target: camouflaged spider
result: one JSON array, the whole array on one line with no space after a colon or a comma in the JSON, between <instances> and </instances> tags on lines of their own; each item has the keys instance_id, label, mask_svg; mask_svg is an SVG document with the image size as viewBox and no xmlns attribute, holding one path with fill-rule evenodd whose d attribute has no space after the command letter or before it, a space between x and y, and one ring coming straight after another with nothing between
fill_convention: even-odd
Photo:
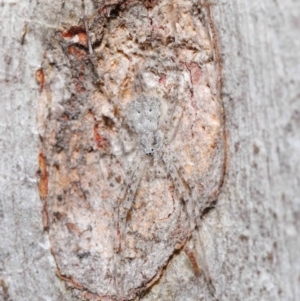
<instances>
[{"instance_id":1,"label":"camouflaged spider","mask_svg":"<svg viewBox=\"0 0 300 301\"><path fill-rule=\"evenodd\" d=\"M127 121L131 130L136 136L137 142L136 144L138 153L137 156L145 157L139 166L134 166L131 173L130 180L131 182L128 187L128 192L127 201L123 204L127 210L130 210L135 195L138 188L139 181L143 170L141 167L147 162L152 161L154 162L154 170L157 166L159 161L163 160L164 156L163 155L169 142L166 138L165 141L163 135L160 129L161 121L162 117L161 102L158 98L151 96L146 96L142 94L128 105L127 112ZM140 163L137 159L136 162Z\"/></svg>"},{"instance_id":2,"label":"camouflaged spider","mask_svg":"<svg viewBox=\"0 0 300 301\"><path fill-rule=\"evenodd\" d=\"M139 184L143 174L148 172L149 169L153 168L156 174L163 173L173 181L175 189L179 198L182 201L185 212L189 221L190 232L193 233L195 228L200 222L195 211L195 204L197 197L194 192L193 186L179 160L170 145L176 134L177 129L180 124L181 119L184 109L175 102L166 110L164 107L163 102L156 97L142 94L127 105L126 120L130 129L136 140L134 149L135 155L135 163L131 169L127 181L127 186L122 198L123 213L118 218L118 226L121 240L118 248L122 254L125 247L124 238L126 234L126 227L127 217L132 208L136 193L139 188ZM199 244L200 237L193 234L196 244ZM209 284L212 286L210 278L206 270L205 275ZM163 137L163 131L168 134ZM198 249L197 253L204 251ZM122 256L118 259L123 261ZM121 267L122 262L118 261ZM124 276L121 271L121 278ZM120 295L123 295L122 288ZM203 259L200 258L202 264Z\"/></svg>"}]
</instances>

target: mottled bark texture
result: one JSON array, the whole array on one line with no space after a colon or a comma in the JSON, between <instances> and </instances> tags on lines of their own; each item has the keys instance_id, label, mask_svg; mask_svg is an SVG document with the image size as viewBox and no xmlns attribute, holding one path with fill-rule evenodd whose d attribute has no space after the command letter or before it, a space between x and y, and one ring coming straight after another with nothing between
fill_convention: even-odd
<instances>
[{"instance_id":1,"label":"mottled bark texture","mask_svg":"<svg viewBox=\"0 0 300 301\"><path fill-rule=\"evenodd\" d=\"M157 65L153 63L164 52L154 53L145 63L139 49L127 56L133 67L104 66L110 61L103 58L101 67L119 71L107 78L99 76L97 69L83 69L81 59L92 49L91 40L101 47L103 33L112 37L108 41L113 49L115 33L112 27L127 10L107 2L104 10L97 13L111 16L110 24L104 33L102 19L94 13L95 7L104 7L99 3L86 1L83 14L82 1L35 1L27 2L1 1L2 24L1 29L1 144L0 253L0 300L66 300L103 299L105 289L108 298L122 295L126 298L138 296L142 300L227 300L296 300L300 293L300 240L298 235L300 206L300 85L299 32L300 4L295 1L222 1L204 6L194 4L194 20L202 20L197 23L197 33L213 40L203 47L208 51L212 46L211 60L194 56L186 66L190 76L185 76L182 64L188 57L188 51L181 53L179 49L187 49L193 53L202 53L187 43L183 46L179 37L185 34L179 23L188 15L183 11L194 2L168 2L175 7L167 21L164 12L160 12L162 23L157 31L166 29L170 23L171 48L165 47L165 61ZM69 165L88 172L78 152L90 154L89 168L94 168L93 146L99 152L111 145L112 125L116 128L118 120L113 119L107 104L104 118L99 119L104 113L93 109L99 100L110 99L114 105L117 101L118 80L122 77L124 108L139 95L153 95L160 100L167 113L173 98L185 99L186 84L200 78L195 59L214 62L219 56L221 64L222 80L221 96L225 117L227 142L225 179L213 209L203 216L199 231L205 255L199 266L200 270L208 274L216 291L213 298L203 273L197 276L197 253L193 251L192 240L185 251L183 246L189 235L190 224L181 203L176 207L182 215L164 230L150 229L136 212L151 209L155 221L165 211L155 208L169 203L156 203L152 209L142 204L143 194L139 192L140 201L132 214L126 218L129 225L140 219L135 228L145 234L158 235L157 242L165 235L163 253L151 255L146 252L142 257L146 265L151 262L141 281L139 274L143 269L135 269L136 277L130 273L130 264L126 267L126 258L137 258L137 254L120 254L113 234L118 221L104 223L107 229L99 229L84 241L90 243L95 235L107 233L107 244L102 243L107 264L113 253L111 275L103 275L103 287L93 287L93 277L85 283L72 283L69 265L78 266L91 255L71 245L72 239L68 240L70 247L78 256L56 257L62 248L64 238L50 224L55 220L63 220L70 209L82 216L86 203L74 206L70 202L66 213L47 209L49 195L56 193L57 202L73 195L79 195L86 200L84 183L75 186L77 174L64 169L67 164L54 164L54 156L48 159L48 153L59 154ZM142 125L142 129L147 128L148 140L128 121L125 135L134 129L140 152L159 144L160 133L164 133L164 126L158 128L152 117L153 124ZM172 163L184 179L188 178L176 163L176 157L185 169L199 155L197 139L193 139L195 152L186 163L181 154L180 141L174 142L174 153L172 162L162 164L161 173L173 170ZM70 235L85 236L91 229L82 223L98 217L87 216L79 226L69 221L65 223ZM64 147L73 141L69 135L59 129L70 122L79 135L82 145L72 145L70 154ZM65 99L69 109L56 110L49 115L43 106L54 99ZM216 164L208 164L211 175L211 187L218 187L222 165L217 159ZM90 97L97 84L106 97L96 94L94 98L80 99L81 103L66 92L74 89ZM135 7L138 22L144 10L151 11L164 2L149 1ZM67 68L64 61L55 61L64 48L68 52L74 68ZM212 95L218 96L217 88L210 79L217 78L211 68L207 68L211 75L206 77ZM153 69L157 66L159 85L169 87L169 97L152 83L156 80ZM66 82L66 74L74 70L83 72L76 82ZM116 214L107 214L117 206L97 208L109 222ZM114 262L123 263L122 277L114 277ZM100 30L90 33L85 30L93 19ZM187 107L182 115L180 110L175 110L174 117L178 120L193 109ZM141 236L137 238L126 236L128 246L136 246ZM47 92L47 74L54 74L53 85ZM125 181L126 175L121 173L115 180L114 187ZM128 280L117 281L123 288L118 293L114 281L125 276ZM200 175L200 166L190 168L190 175ZM125 81L121 71L127 68L133 72ZM154 172L150 158L146 165L148 175ZM186 36L190 38L191 23L185 23ZM79 116L85 116L87 123L75 124ZM152 193L163 194L158 183ZM187 135L183 126L177 132L182 136ZM166 182L177 181L174 176L165 178ZM94 79L90 82L81 80L87 75ZM140 184L149 192L145 178ZM127 16L123 28L125 32L130 18ZM116 55L125 55L126 51L115 51ZM59 78L59 65L65 77ZM218 123L214 123L214 133L218 132ZM175 255L168 260L164 252ZM59 265L63 266L63 274L56 269ZM223 148L217 143L211 150ZM50 177L56 172L57 183ZM106 189L108 194L114 189L110 186ZM196 89L190 93L205 93ZM137 38L134 43L145 43ZM93 129L87 135L86 128ZM77 277L83 271L79 268Z\"/></svg>"}]
</instances>

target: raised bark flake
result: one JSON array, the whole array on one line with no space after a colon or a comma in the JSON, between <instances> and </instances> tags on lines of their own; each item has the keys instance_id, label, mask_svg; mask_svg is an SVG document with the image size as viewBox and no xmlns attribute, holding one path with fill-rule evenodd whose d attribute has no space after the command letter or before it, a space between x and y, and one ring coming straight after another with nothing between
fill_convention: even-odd
<instances>
[{"instance_id":1,"label":"raised bark flake","mask_svg":"<svg viewBox=\"0 0 300 301\"><path fill-rule=\"evenodd\" d=\"M203 21L199 1L164 1L120 1L111 5L100 5L92 16L88 16L79 24L72 24L53 35L53 39L46 52L46 59L38 73L41 90L40 105L38 111L43 169L41 180L42 198L46 203L47 223L52 250L57 266L58 273L81 299L102 300L130 300L151 286L158 278L175 251L182 248L192 234L197 249L196 227L200 225L202 215L217 194L222 180L224 168L224 139L222 106L219 99L218 66L208 31L208 25ZM196 274L200 273L196 254L186 246L186 250ZM48 188L44 187L46 174Z\"/></svg>"}]
</instances>

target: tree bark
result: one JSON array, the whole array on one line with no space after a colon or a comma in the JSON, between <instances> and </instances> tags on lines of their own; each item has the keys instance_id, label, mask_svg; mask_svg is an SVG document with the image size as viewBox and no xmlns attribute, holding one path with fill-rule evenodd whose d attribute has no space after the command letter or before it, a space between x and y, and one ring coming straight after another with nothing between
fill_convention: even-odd
<instances>
[{"instance_id":1,"label":"tree bark","mask_svg":"<svg viewBox=\"0 0 300 301\"><path fill-rule=\"evenodd\" d=\"M226 173L224 182L213 209L204 216L200 231L205 251L206 261L215 292L213 297L203 277L193 278L192 258L182 251L174 255L155 284L139 299L144 300L254 300L296 300L300 293L300 240L298 236L300 207L300 109L300 67L298 34L300 25L300 3L290 0L280 3L274 0L254 1L221 1L204 5L212 37L217 39L216 50L220 56L222 71L222 87L221 94L225 117L226 143ZM0 7L2 19L1 36L2 55L1 63L1 137L0 144L3 151L1 158L0 239L0 300L73 300L84 298L72 295L71 291L57 275L57 267L51 249L48 233L43 226L43 203L40 198L37 181L38 157L40 146L38 125L36 117L44 76L36 71L42 67L45 51L53 38L53 32L67 24L76 24L83 15L81 1L47 1L17 2L3 0ZM93 11L93 3L86 1L84 10L87 15Z\"/></svg>"}]
</instances>

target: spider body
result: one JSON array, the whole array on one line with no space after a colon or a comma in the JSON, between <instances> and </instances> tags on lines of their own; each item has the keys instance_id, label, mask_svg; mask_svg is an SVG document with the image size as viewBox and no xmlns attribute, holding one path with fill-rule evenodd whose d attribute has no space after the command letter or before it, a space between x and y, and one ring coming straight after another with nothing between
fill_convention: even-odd
<instances>
[{"instance_id":1,"label":"spider body","mask_svg":"<svg viewBox=\"0 0 300 301\"><path fill-rule=\"evenodd\" d=\"M161 104L158 98L152 97L148 97L143 94L135 100L130 103L127 110L127 116L131 129L136 132L139 138L139 147L141 151L147 155L152 155L156 151L160 149L162 145L162 138L161 133L158 129L161 115Z\"/></svg>"}]
</instances>

